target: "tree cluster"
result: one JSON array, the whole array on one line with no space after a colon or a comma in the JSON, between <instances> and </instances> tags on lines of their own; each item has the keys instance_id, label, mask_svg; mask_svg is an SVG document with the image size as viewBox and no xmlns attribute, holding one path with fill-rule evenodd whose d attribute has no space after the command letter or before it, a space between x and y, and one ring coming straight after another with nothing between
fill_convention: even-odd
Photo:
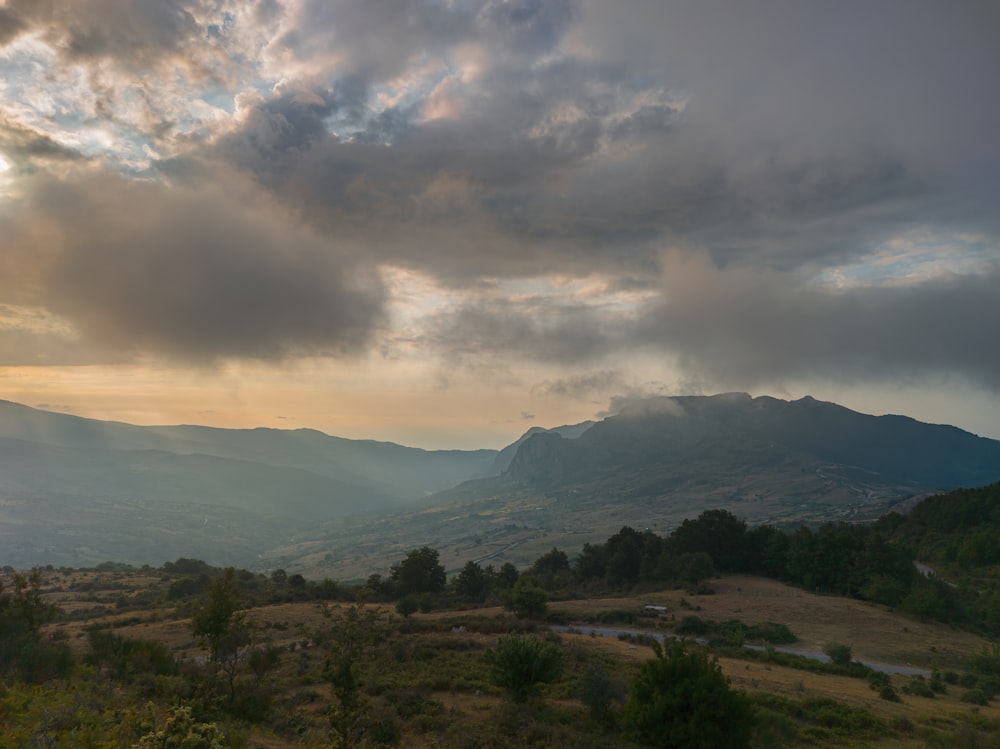
<instances>
[{"instance_id":1,"label":"tree cluster","mask_svg":"<svg viewBox=\"0 0 1000 749\"><path fill-rule=\"evenodd\" d=\"M41 592L41 575L37 569L28 574L14 573L6 586L0 583L0 674L13 676L27 682L37 682L67 674L73 669L72 653L65 642L48 639L43 636L42 627L54 618L57 610L43 600Z\"/></svg>"}]
</instances>

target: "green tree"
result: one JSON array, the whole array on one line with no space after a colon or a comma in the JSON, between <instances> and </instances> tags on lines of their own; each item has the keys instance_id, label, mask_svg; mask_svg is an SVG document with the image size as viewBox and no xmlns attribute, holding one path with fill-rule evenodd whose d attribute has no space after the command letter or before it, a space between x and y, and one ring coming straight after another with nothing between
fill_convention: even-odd
<instances>
[{"instance_id":1,"label":"green tree","mask_svg":"<svg viewBox=\"0 0 1000 749\"><path fill-rule=\"evenodd\" d=\"M478 603L485 600L488 590L489 581L485 572L478 564L470 560L465 565L454 581L455 592L460 599L470 602Z\"/></svg>"},{"instance_id":2,"label":"green tree","mask_svg":"<svg viewBox=\"0 0 1000 749\"><path fill-rule=\"evenodd\" d=\"M39 638L42 624L52 618L52 610L41 598L41 577L38 570L33 570L29 575L15 574L13 578L13 589L9 592L4 590L0 581L0 634L5 642L9 641Z\"/></svg>"},{"instance_id":3,"label":"green tree","mask_svg":"<svg viewBox=\"0 0 1000 749\"><path fill-rule=\"evenodd\" d=\"M526 574L520 576L510 592L506 597L506 607L514 612L516 616L524 618L539 618L545 615L547 609L548 593L541 587L533 576Z\"/></svg>"},{"instance_id":4,"label":"green tree","mask_svg":"<svg viewBox=\"0 0 1000 749\"><path fill-rule=\"evenodd\" d=\"M511 562L505 562L496 573L496 578L495 583L498 590L502 591L512 589L521 575L518 570Z\"/></svg>"},{"instance_id":5,"label":"green tree","mask_svg":"<svg viewBox=\"0 0 1000 749\"><path fill-rule=\"evenodd\" d=\"M287 573L284 569L278 568L271 573L270 578L271 582L278 587L282 587L287 583L288 577Z\"/></svg>"},{"instance_id":6,"label":"green tree","mask_svg":"<svg viewBox=\"0 0 1000 749\"><path fill-rule=\"evenodd\" d=\"M604 577L606 570L606 561L604 545L593 545L589 543L585 543L580 553L575 560L573 570L578 580L583 581Z\"/></svg>"},{"instance_id":7,"label":"green tree","mask_svg":"<svg viewBox=\"0 0 1000 749\"><path fill-rule=\"evenodd\" d=\"M194 613L191 624L193 633L202 645L209 650L209 661L213 668L220 669L226 674L231 700L235 698L235 679L240 664L248 653L253 641L253 630L242 608L241 596L235 584L235 571L231 567L226 569L222 577L215 579Z\"/></svg>"},{"instance_id":8,"label":"green tree","mask_svg":"<svg viewBox=\"0 0 1000 749\"><path fill-rule=\"evenodd\" d=\"M701 650L689 650L682 641L672 641L663 646L654 642L655 657L645 662L630 686L629 697L622 714L622 726L627 737L650 746L666 749L740 749L748 747L754 719L751 706L744 696L730 687L717 662Z\"/></svg>"},{"instance_id":9,"label":"green tree","mask_svg":"<svg viewBox=\"0 0 1000 749\"><path fill-rule=\"evenodd\" d=\"M333 702L328 712L333 746L342 749L358 746L369 726L370 708L362 693L364 667L371 659L378 646L384 642L388 634L390 622L387 614L379 609L355 604L347 607L324 608L323 613L328 622L319 638L328 644L329 649L323 672L324 677L332 686Z\"/></svg>"},{"instance_id":10,"label":"green tree","mask_svg":"<svg viewBox=\"0 0 1000 749\"><path fill-rule=\"evenodd\" d=\"M43 599L41 590L42 578L39 569L34 569L27 575L13 574L13 588L6 592L0 584L0 672L16 672L21 679L31 682L68 674L72 667L72 655L66 643L55 643L43 640L41 627L57 615L57 609Z\"/></svg>"},{"instance_id":11,"label":"green tree","mask_svg":"<svg viewBox=\"0 0 1000 749\"><path fill-rule=\"evenodd\" d=\"M416 593L439 593L444 590L447 580L445 569L439 562L439 555L438 551L427 546L423 546L408 553L402 561L392 566L390 577L396 595L404 595Z\"/></svg>"},{"instance_id":12,"label":"green tree","mask_svg":"<svg viewBox=\"0 0 1000 749\"><path fill-rule=\"evenodd\" d=\"M491 681L497 686L506 691L510 699L516 703L524 703L538 694L539 685L552 682L560 676L563 659L563 651L559 646L535 636L511 634L499 637L495 649L488 650L484 657L489 668Z\"/></svg>"},{"instance_id":13,"label":"green tree","mask_svg":"<svg viewBox=\"0 0 1000 749\"><path fill-rule=\"evenodd\" d=\"M550 551L538 558L527 572L535 577L543 587L549 590L554 590L566 584L571 580L572 576L569 560L565 552L553 547Z\"/></svg>"},{"instance_id":14,"label":"green tree","mask_svg":"<svg viewBox=\"0 0 1000 749\"><path fill-rule=\"evenodd\" d=\"M672 533L672 540L679 553L688 553L703 552L710 554L716 567L728 571L741 571L746 569L748 547L747 525L725 510L715 509L705 511L694 520L687 519Z\"/></svg>"},{"instance_id":15,"label":"green tree","mask_svg":"<svg viewBox=\"0 0 1000 749\"><path fill-rule=\"evenodd\" d=\"M642 534L628 526L624 526L621 530L609 539L604 546L607 582L613 585L636 582L639 578L643 556L644 542Z\"/></svg>"},{"instance_id":16,"label":"green tree","mask_svg":"<svg viewBox=\"0 0 1000 749\"><path fill-rule=\"evenodd\" d=\"M682 554L677 561L677 577L679 581L691 587L695 588L714 574L714 567L712 558L707 552L691 552Z\"/></svg>"}]
</instances>

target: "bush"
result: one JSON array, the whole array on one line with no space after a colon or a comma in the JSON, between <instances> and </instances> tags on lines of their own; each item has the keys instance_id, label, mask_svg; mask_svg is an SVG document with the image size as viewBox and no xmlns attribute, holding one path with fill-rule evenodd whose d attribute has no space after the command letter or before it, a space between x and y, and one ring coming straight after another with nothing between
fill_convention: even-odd
<instances>
[{"instance_id":1,"label":"bush","mask_svg":"<svg viewBox=\"0 0 1000 749\"><path fill-rule=\"evenodd\" d=\"M395 608L397 612L405 618L408 618L419 609L419 604L415 596L407 595L399 599Z\"/></svg>"},{"instance_id":2,"label":"bush","mask_svg":"<svg viewBox=\"0 0 1000 749\"><path fill-rule=\"evenodd\" d=\"M767 622L750 626L746 628L746 638L750 640L760 640L767 643L776 644L789 644L797 642L797 638L787 625L781 623Z\"/></svg>"},{"instance_id":3,"label":"bush","mask_svg":"<svg viewBox=\"0 0 1000 749\"><path fill-rule=\"evenodd\" d=\"M963 702L983 706L989 705L989 700L986 694L980 689L972 689L962 693L961 699Z\"/></svg>"},{"instance_id":4,"label":"bush","mask_svg":"<svg viewBox=\"0 0 1000 749\"><path fill-rule=\"evenodd\" d=\"M713 632L714 628L712 623L701 619L700 617L694 615L690 615L683 618L679 624L675 627L675 632L680 635L704 636Z\"/></svg>"},{"instance_id":5,"label":"bush","mask_svg":"<svg viewBox=\"0 0 1000 749\"><path fill-rule=\"evenodd\" d=\"M614 704L622 701L622 691L603 666L596 663L591 663L584 672L581 681L581 700L588 709L592 719L603 725L611 725L613 721Z\"/></svg>"},{"instance_id":6,"label":"bush","mask_svg":"<svg viewBox=\"0 0 1000 749\"><path fill-rule=\"evenodd\" d=\"M852 659L852 651L849 645L835 643L831 643L824 647L823 652L829 657L831 662L837 665L841 665L845 666L851 663Z\"/></svg>"},{"instance_id":7,"label":"bush","mask_svg":"<svg viewBox=\"0 0 1000 749\"><path fill-rule=\"evenodd\" d=\"M901 700L892 685L889 675L881 672L871 671L868 676L868 683L872 690L878 693L880 698L892 702L900 702Z\"/></svg>"},{"instance_id":8,"label":"bush","mask_svg":"<svg viewBox=\"0 0 1000 749\"><path fill-rule=\"evenodd\" d=\"M500 636L495 650L488 650L484 657L489 668L492 683L506 691L513 702L524 703L537 694L538 685L554 681L562 671L563 651L559 646L534 636L514 635Z\"/></svg>"},{"instance_id":9,"label":"bush","mask_svg":"<svg viewBox=\"0 0 1000 749\"><path fill-rule=\"evenodd\" d=\"M622 725L627 738L653 746L675 749L734 749L748 746L754 722L753 712L745 696L731 689L716 660L712 660L701 650L688 650L683 642L673 641L662 647L657 642L653 647L656 657L644 663L629 690L629 698L622 714Z\"/></svg>"},{"instance_id":10,"label":"bush","mask_svg":"<svg viewBox=\"0 0 1000 749\"><path fill-rule=\"evenodd\" d=\"M186 706L174 708L170 711L162 729L145 734L136 746L140 749L155 749L159 747L187 747L191 749L223 749L226 745L226 739L215 723L206 723L198 722L193 718L191 708Z\"/></svg>"},{"instance_id":11,"label":"bush","mask_svg":"<svg viewBox=\"0 0 1000 749\"><path fill-rule=\"evenodd\" d=\"M912 679L909 683L903 686L902 691L906 694L928 698L935 698L935 693L928 682L923 677L917 676Z\"/></svg>"},{"instance_id":12,"label":"bush","mask_svg":"<svg viewBox=\"0 0 1000 749\"><path fill-rule=\"evenodd\" d=\"M522 575L514 585L507 598L506 606L514 612L516 616L523 618L542 618L547 610L548 593L538 583L534 578L528 575Z\"/></svg>"}]
</instances>

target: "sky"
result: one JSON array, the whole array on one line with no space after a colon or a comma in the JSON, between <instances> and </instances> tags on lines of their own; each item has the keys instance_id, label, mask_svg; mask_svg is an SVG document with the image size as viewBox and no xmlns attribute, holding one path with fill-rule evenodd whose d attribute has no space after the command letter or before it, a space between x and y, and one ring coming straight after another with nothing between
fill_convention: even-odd
<instances>
[{"instance_id":1,"label":"sky","mask_svg":"<svg viewBox=\"0 0 1000 749\"><path fill-rule=\"evenodd\" d=\"M791 399L809 395L869 413L898 413L1000 439L1000 5L993 0L756 0L33 0L0 0L0 397L53 411L137 423L301 428L431 448L501 447L533 425L554 426L605 416L631 398L740 391Z\"/></svg>"}]
</instances>

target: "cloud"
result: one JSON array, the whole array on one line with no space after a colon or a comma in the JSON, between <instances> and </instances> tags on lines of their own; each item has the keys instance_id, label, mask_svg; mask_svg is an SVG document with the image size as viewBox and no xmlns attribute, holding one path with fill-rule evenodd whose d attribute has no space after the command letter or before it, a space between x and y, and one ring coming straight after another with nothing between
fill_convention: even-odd
<instances>
[{"instance_id":1,"label":"cloud","mask_svg":"<svg viewBox=\"0 0 1000 749\"><path fill-rule=\"evenodd\" d=\"M81 160L83 156L77 151L59 143L49 136L10 120L0 115L0 152L8 162L21 169L30 169L32 161L39 160L52 162Z\"/></svg>"},{"instance_id":2,"label":"cloud","mask_svg":"<svg viewBox=\"0 0 1000 749\"><path fill-rule=\"evenodd\" d=\"M551 396L576 400L583 400L615 390L621 391L626 388L625 379L620 372L612 370L604 370L571 376L554 380L547 380L533 386L531 392L546 396Z\"/></svg>"},{"instance_id":3,"label":"cloud","mask_svg":"<svg viewBox=\"0 0 1000 749\"><path fill-rule=\"evenodd\" d=\"M689 372L729 386L749 387L801 378L855 382L866 380L920 382L957 374L994 391L1000 391L1000 353L987 343L1000 321L1000 265L983 274L938 277L906 285L833 288L786 273L718 268L703 255L673 255L665 262L663 296L643 314L633 342L674 352Z\"/></svg>"},{"instance_id":4,"label":"cloud","mask_svg":"<svg viewBox=\"0 0 1000 749\"><path fill-rule=\"evenodd\" d=\"M40 174L26 183L18 203L4 215L0 254L7 271L0 282L0 293L26 306L37 306L68 321L83 341L130 355L151 354L204 362L233 357L271 359L304 354L341 355L362 351L383 319L384 290L376 270L356 258L350 247L340 246L300 228L264 194L239 179L217 174L215 184L193 187L134 181L113 173L82 170L62 179Z\"/></svg>"},{"instance_id":5,"label":"cloud","mask_svg":"<svg viewBox=\"0 0 1000 749\"><path fill-rule=\"evenodd\" d=\"M684 415L684 410L673 397L637 393L612 397L607 412L602 412L601 418L609 416L618 416L626 418L639 418L671 416L679 417Z\"/></svg>"},{"instance_id":6,"label":"cloud","mask_svg":"<svg viewBox=\"0 0 1000 749\"><path fill-rule=\"evenodd\" d=\"M298 3L288 6L283 28L269 52L316 65L259 100L208 152L251 173L319 231L361 238L379 259L466 281L475 276L518 276L545 269L655 272L656 257L665 245L697 245L719 263L783 270L847 262L900 231L929 225L996 236L1000 231L991 198L1000 192L1000 151L992 134L1000 125L982 86L986 71L1000 71L1000 59L975 23L922 2L918 20L878 10L839 9L794 14L784 2L770 1L752 12L716 3L631 3L625 11L598 3L477 3L446 5L413 1L402 11L383 3ZM926 52L935 42L969 52L932 63ZM447 99L446 116L426 117L441 96ZM932 102L927 89L908 66L934 82ZM957 131L946 111L965 113ZM442 184L454 187L442 202Z\"/></svg>"},{"instance_id":7,"label":"cloud","mask_svg":"<svg viewBox=\"0 0 1000 749\"><path fill-rule=\"evenodd\" d=\"M221 19L225 3L206 0L75 0L69 3L58 0L8 0L0 11L0 44L9 44L22 35L33 34L59 53L64 62L86 64L108 62L119 68L143 75L169 64L191 65L191 71L198 67L199 46L204 50L207 34L206 21L217 17Z\"/></svg>"},{"instance_id":8,"label":"cloud","mask_svg":"<svg viewBox=\"0 0 1000 749\"><path fill-rule=\"evenodd\" d=\"M494 303L452 310L432 320L436 327L428 339L454 360L490 358L510 362L513 357L571 365L613 361L637 351L654 352L676 363L683 374L685 388L726 387L746 388L774 386L792 380L928 382L955 374L1000 393L1000 354L988 343L1000 322L1000 266L985 274L937 276L910 284L833 287L793 272L717 267L705 253L674 252L664 258L660 295L642 305L637 313L611 316L591 310L532 308ZM612 370L536 385L545 394L563 395L607 388L616 378Z\"/></svg>"},{"instance_id":9,"label":"cloud","mask_svg":"<svg viewBox=\"0 0 1000 749\"><path fill-rule=\"evenodd\" d=\"M386 322L381 266L420 272L461 300L428 312L409 341L453 366L516 360L594 368L593 374L549 378L541 387L548 395L607 391L626 358L647 354L683 367L685 382L745 388L795 378L918 380L957 374L996 391L1000 363L986 341L998 321L1000 118L993 87L1000 76L999 13L989 2L916 0L803 7L789 0L764 0L752 7L715 0L552 1L298 0L239 3L208 0L68 3L16 0L0 6L0 41L14 58L21 45L46 43L55 65L46 86L22 63L23 90L7 91L0 147L18 166L17 203L3 208L2 243L5 299L60 314L87 342L200 360L362 351ZM923 263L934 275L889 286L866 282L879 248L922 231L932 232L944 248L977 236L975 254L929 250ZM504 299L497 286L557 276L645 290L642 303L561 297L550 289ZM850 287L833 288L829 277L851 268ZM103 150L85 139L94 128L113 142Z\"/></svg>"}]
</instances>

